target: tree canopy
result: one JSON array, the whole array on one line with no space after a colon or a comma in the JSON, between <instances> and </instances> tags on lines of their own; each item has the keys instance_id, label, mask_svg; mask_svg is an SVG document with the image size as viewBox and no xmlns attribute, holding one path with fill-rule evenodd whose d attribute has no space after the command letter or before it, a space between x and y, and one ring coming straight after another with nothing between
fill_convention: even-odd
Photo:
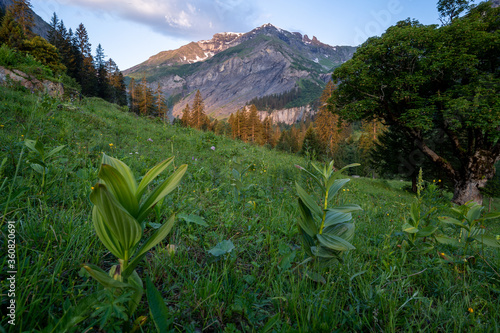
<instances>
[{"instance_id":1,"label":"tree canopy","mask_svg":"<svg viewBox=\"0 0 500 333\"><path fill-rule=\"evenodd\" d=\"M424 25L412 20L402 21L390 28L380 37L372 37L358 49L353 58L334 71L333 80L339 84L329 101L332 110L336 110L342 119L353 120L381 118L388 125L397 125L405 135L415 142L416 147L449 176L454 183L454 202L462 204L470 200L483 201L479 190L495 173L494 163L500 159L500 91L500 41L499 24L500 8L492 8L488 2L471 8L464 17L454 19L450 24L439 27L435 25ZM437 133L443 133L457 159L453 162L438 154L432 139Z\"/></svg>"}]
</instances>

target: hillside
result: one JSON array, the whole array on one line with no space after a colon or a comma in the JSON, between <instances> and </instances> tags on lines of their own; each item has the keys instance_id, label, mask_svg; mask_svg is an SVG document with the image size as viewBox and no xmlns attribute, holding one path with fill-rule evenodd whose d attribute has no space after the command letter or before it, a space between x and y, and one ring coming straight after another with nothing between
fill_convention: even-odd
<instances>
[{"instance_id":1,"label":"hillside","mask_svg":"<svg viewBox=\"0 0 500 333\"><path fill-rule=\"evenodd\" d=\"M409 247L403 225L409 218L414 196L403 190L403 182L353 178L333 200L332 205L358 204L364 209L354 214L356 229L352 244L356 249L342 255L343 261L321 270L306 269L304 252L297 224L300 215L295 187L296 180L309 191L314 191L313 181L293 165L309 166L309 162L301 158L192 129L173 126L137 116L97 98L69 102L29 93L25 90L0 87L3 101L0 105L0 147L1 175L0 208L6 221L14 221L17 242L16 281L17 303L16 331L40 330L55 324L66 312L67 331L60 326L58 332L84 331L101 326L103 331L121 330L125 322L120 303L111 303L103 297L97 305L85 307L98 283L80 271L82 263L95 264L107 270L117 260L96 237L92 221L89 194L97 179L102 153L121 159L139 176L166 157L175 156L174 168L188 163L188 170L177 189L169 195L158 211L148 217L145 232L147 236L173 212L179 213L174 229L163 243L152 250L137 268L141 278L150 277L167 305L169 330L196 331L256 331L271 327L277 332L304 331L486 331L500 321L497 300L498 276L490 264L498 261L498 251L475 246L466 252L441 244L423 256L417 249L425 245L418 240L415 248ZM440 216L450 214L449 195L428 184L420 207L434 224ZM32 164L39 163L36 153L22 143L27 139L40 140L44 152L65 145L58 153L45 159L47 169L43 177ZM244 198L237 200L233 195L233 156L250 169L244 176ZM143 327L144 331L155 331L144 296L132 319L142 315L150 317ZM117 313L106 318L99 309L115 304ZM459 231L443 224L440 229L455 238ZM8 331L11 327L4 315L0 324ZM488 229L499 233L498 225L488 224ZM5 253L0 269L7 271ZM220 244L228 243L235 247L222 249ZM8 233L5 222L1 233ZM1 288L8 289L4 278Z\"/></svg>"},{"instance_id":2,"label":"hillside","mask_svg":"<svg viewBox=\"0 0 500 333\"><path fill-rule=\"evenodd\" d=\"M159 83L163 92L177 101L173 109L174 115L179 115L186 103L191 103L196 90L200 90L208 113L215 117L226 117L240 108L253 98L287 92L299 86L301 81L308 81L316 87L317 92L314 96L319 96L333 69L352 57L355 47L339 46L333 47L319 42L314 36L312 40L306 35L285 31L268 23L245 34L233 33L216 34L212 39L186 45L177 50L162 52L152 57L145 62L123 72L130 77L141 79L144 75L153 88ZM311 98L301 103L301 107L315 100Z\"/></svg>"}]
</instances>

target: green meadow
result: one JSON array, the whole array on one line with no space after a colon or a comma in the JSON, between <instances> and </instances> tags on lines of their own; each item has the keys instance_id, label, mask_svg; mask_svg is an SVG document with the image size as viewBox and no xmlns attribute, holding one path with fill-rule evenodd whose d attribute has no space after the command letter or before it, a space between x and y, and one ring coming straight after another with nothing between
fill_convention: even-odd
<instances>
[{"instance_id":1,"label":"green meadow","mask_svg":"<svg viewBox=\"0 0 500 333\"><path fill-rule=\"evenodd\" d=\"M130 295L106 292L82 267L89 264L98 266L107 272L118 261L97 237L92 220L92 203L88 197L96 183L103 154L123 160L138 177L160 162L174 155L175 161L149 187L148 192L182 164L189 166L179 185L145 219L144 235L150 235L176 213L175 225L162 242L150 250L136 269L142 280L149 278L162 296L164 326L170 332L500 332L500 257L498 249L467 238L468 246L463 246L463 229L440 221L441 216L460 217L451 210L451 194L440 189L439 182L425 183L420 198L407 190L409 182L352 177L331 201L334 206L358 204L363 210L351 213L356 228L351 243L356 249L340 254L340 260L325 267L308 263L298 226L300 216L296 182L310 193L319 191L310 177L295 165L310 169L314 161L204 132L163 123L159 120L137 116L120 107L97 98L86 98L81 101L69 102L27 92L21 88L0 87L0 174L2 318L0 332L153 332L156 328L151 302L144 294L134 314L128 315L125 307ZM460 245L434 242L431 235L414 240L404 225L411 220L411 207L418 205L422 221L450 239L461 240ZM9 221L14 221L16 242L15 283L15 326L10 324L6 308L10 301L8 276L9 266L7 251ZM498 218L481 221L481 228L496 236L500 231ZM249 169L241 177L241 187L235 191L233 170L237 163ZM26 139L42 143L42 153L29 149ZM491 211L500 210L500 200L494 198ZM357 170L347 169L342 178L350 178ZM40 159L46 167L38 168Z\"/></svg>"}]
</instances>

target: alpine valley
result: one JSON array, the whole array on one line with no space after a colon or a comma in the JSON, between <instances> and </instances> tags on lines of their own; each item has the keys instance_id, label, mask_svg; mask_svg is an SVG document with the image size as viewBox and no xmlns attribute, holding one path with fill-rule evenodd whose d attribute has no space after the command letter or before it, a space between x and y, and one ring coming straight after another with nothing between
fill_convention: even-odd
<instances>
[{"instance_id":1,"label":"alpine valley","mask_svg":"<svg viewBox=\"0 0 500 333\"><path fill-rule=\"evenodd\" d=\"M159 85L162 92L169 98L171 111L177 118L187 103L191 104L194 98L195 92L199 90L204 99L206 113L213 117L223 119L255 99L264 99L268 96L297 92L279 111L272 110L275 120L291 123L303 114L311 111L309 104L317 100L335 68L351 58L357 48L350 46L331 46L297 32L289 32L269 24L265 24L247 33L219 33L214 35L212 39L193 42L174 50L160 52L142 63L123 72L130 79L141 80L145 78L150 85L156 89Z\"/></svg>"}]
</instances>

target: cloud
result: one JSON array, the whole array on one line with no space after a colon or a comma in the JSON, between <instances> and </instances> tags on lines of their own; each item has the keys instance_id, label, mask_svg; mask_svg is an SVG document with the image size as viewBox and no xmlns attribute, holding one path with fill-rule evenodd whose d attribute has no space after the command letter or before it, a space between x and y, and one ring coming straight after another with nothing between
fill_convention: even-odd
<instances>
[{"instance_id":1,"label":"cloud","mask_svg":"<svg viewBox=\"0 0 500 333\"><path fill-rule=\"evenodd\" d=\"M183 38L204 39L218 32L247 32L254 28L254 24L259 14L259 10L255 2L246 0L118 0L58 0L61 2L101 11L149 26L156 31L165 35Z\"/></svg>"}]
</instances>

